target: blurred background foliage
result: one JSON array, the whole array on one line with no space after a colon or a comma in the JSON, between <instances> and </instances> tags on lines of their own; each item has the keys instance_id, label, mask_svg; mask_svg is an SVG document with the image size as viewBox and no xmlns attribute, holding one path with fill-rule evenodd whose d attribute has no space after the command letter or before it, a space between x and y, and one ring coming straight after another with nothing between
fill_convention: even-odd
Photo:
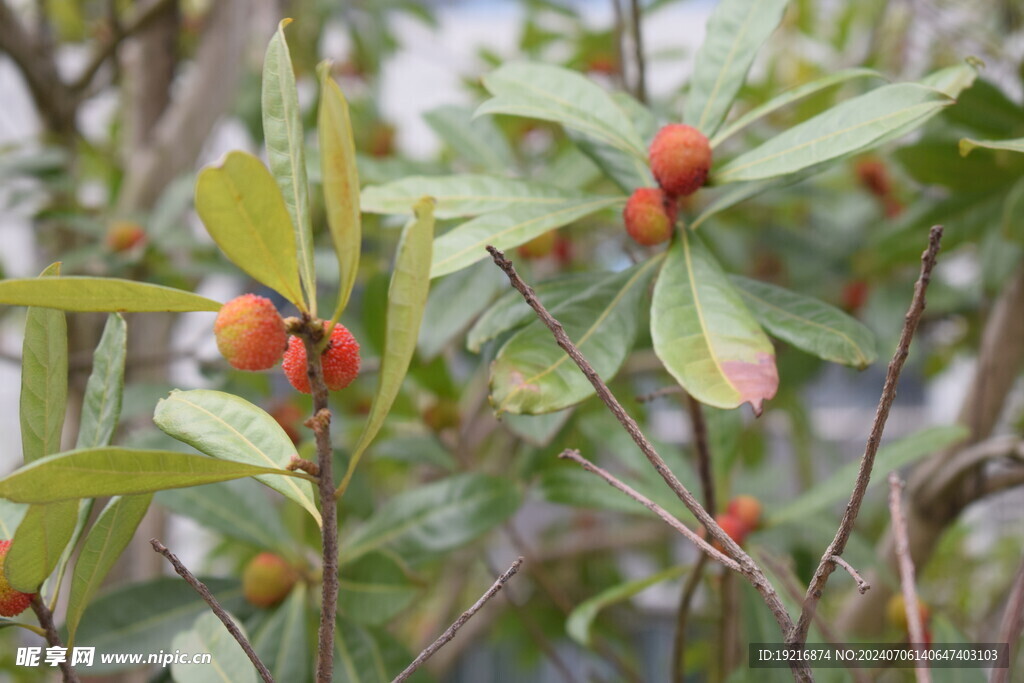
<instances>
[{"instance_id":1,"label":"blurred background foliage","mask_svg":"<svg viewBox=\"0 0 1024 683\"><path fill-rule=\"evenodd\" d=\"M0 3L0 85L15 102L0 155L0 229L6 240L0 263L8 275L29 276L59 258L66 274L97 274L193 288L224 298L249 290L198 229L191 205L195 170L231 147L260 148L260 51L280 15L296 19L288 31L307 131L315 129L315 63L327 57L351 105L362 182L459 172L511 174L564 188L598 191L608 180L556 125L505 116L471 118L484 93L479 77L504 62L525 57L577 69L603 85L643 97L662 123L678 120L694 48L712 3L690 0L642 2L643 66L637 61L630 3L470 2L293 0L13 2ZM781 582L806 583L837 524L853 478L834 475L859 456L931 224L947 226L942 257L887 436L889 465L924 468L965 435L951 426L960 418L975 441L1024 431L1019 352L985 349L986 323L1023 275L1024 155L981 148L961 158L957 140L1024 137L1022 9L1010 0L845 3L796 0L760 55L732 113L733 118L780 92L843 68L865 66L902 81L974 56L986 63L973 87L920 131L806 180L779 187L722 213L704 237L728 270L816 296L856 316L876 334L879 360L862 372L830 365L777 341L781 391L756 421L746 410L706 410L719 502L741 493L761 499L768 523L747 544ZM377 656L394 672L470 603L516 553L527 556L527 571L432 662L437 680L577 680L666 680L681 588L696 553L631 502L555 455L576 447L673 511L685 514L596 399L545 416L496 415L488 400L488 367L503 338L474 344L474 324L509 293L500 271L482 263L433 282L416 361L384 431L342 502L342 638L358 663ZM996 456L954 477L961 485L939 513L926 486L909 489L923 516L934 519L920 578L936 641L992 641L1023 537L1017 467ZM315 583L317 532L307 516L248 481L160 493L149 529L167 529L194 570L212 578L261 649L312 633L314 591L297 591L280 607L258 610L240 600L237 576L250 557L269 548L300 564ZM307 458L314 447L302 420L311 407L276 374L236 373L215 353L208 315L129 317L129 373L120 443L182 449L151 424L154 403L171 389L199 386L237 393L271 411ZM111 651L165 650L201 608L192 595L136 547L107 594L87 611L78 640ZM686 662L694 680L753 680L733 654L745 642L778 640L756 596L717 569L706 572L686 624ZM332 396L338 466L342 467L373 392L390 262L398 235L393 218L365 214L362 271L345 323L361 342L365 372L350 389ZM606 210L519 249L514 259L530 283L624 267L641 257L615 212ZM874 606L858 608L851 580L839 576L820 609L844 640L901 641L907 634L881 617L893 577L875 546L883 547L889 517L880 488L871 491L846 557L863 571L877 570ZM684 395L636 400L671 384L644 331L612 387L684 482L697 483ZM395 70L429 46L460 38L459 22L479 30L473 50L440 64L461 79L459 98L428 110L394 93L429 91ZM766 138L864 89L856 81L820 91L751 125L722 149L726 153ZM103 318L70 316L72 388L80 393ZM964 418L983 367L1006 377L1006 390L979 421ZM22 313L0 308L3 371L16 378ZM319 270L328 297L338 274L320 206L314 204ZM18 628L0 632L0 668L24 681L31 673L12 664ZM370 542L396 515L420 525L390 546ZM107 672L132 680L165 680L166 672ZM934 680L982 680L972 672L938 670ZM290 663L288 680L308 680L310 661ZM37 54L18 47L17 31L36 37ZM161 611L172 603L193 605L188 615ZM60 83L37 93L49 67ZM16 393L3 392L3 413L13 413ZM310 146L310 181L317 184L319 165ZM848 680L841 669L820 680ZM897 670L878 680L904 680Z\"/></svg>"}]
</instances>

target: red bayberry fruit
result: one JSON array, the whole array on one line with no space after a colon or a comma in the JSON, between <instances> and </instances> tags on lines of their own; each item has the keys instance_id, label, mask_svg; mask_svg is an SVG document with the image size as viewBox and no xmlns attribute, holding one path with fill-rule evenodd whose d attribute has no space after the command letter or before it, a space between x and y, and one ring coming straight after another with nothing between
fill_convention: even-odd
<instances>
[{"instance_id":1,"label":"red bayberry fruit","mask_svg":"<svg viewBox=\"0 0 1024 683\"><path fill-rule=\"evenodd\" d=\"M243 570L242 579L243 594L250 603L259 607L270 607L282 601L290 592L298 579L298 573L295 568L279 556L269 552L262 552L250 561Z\"/></svg>"},{"instance_id":2,"label":"red bayberry fruit","mask_svg":"<svg viewBox=\"0 0 1024 683\"><path fill-rule=\"evenodd\" d=\"M656 135L649 149L650 166L655 178L664 191L671 196L690 195L704 184L711 165L712 151L707 138L697 129L684 124L671 124L663 127Z\"/></svg>"},{"instance_id":3,"label":"red bayberry fruit","mask_svg":"<svg viewBox=\"0 0 1024 683\"><path fill-rule=\"evenodd\" d=\"M739 545L742 545L749 530L742 520L728 512L715 515L715 520L718 524L726 533L731 538ZM716 540L712 540L712 547L724 553L723 546ZM701 536L706 538L707 534L706 529L701 528Z\"/></svg>"},{"instance_id":4,"label":"red bayberry fruit","mask_svg":"<svg viewBox=\"0 0 1024 683\"><path fill-rule=\"evenodd\" d=\"M116 221L110 224L105 237L105 243L108 249L118 253L127 251L136 246L144 243L146 236L141 226L137 223L129 221Z\"/></svg>"},{"instance_id":5,"label":"red bayberry fruit","mask_svg":"<svg viewBox=\"0 0 1024 683\"><path fill-rule=\"evenodd\" d=\"M867 157L856 161L855 171L859 181L864 188L879 198L883 198L891 194L891 184L886 166L879 160L871 157Z\"/></svg>"},{"instance_id":6,"label":"red bayberry fruit","mask_svg":"<svg viewBox=\"0 0 1024 683\"><path fill-rule=\"evenodd\" d=\"M557 236L556 232L552 230L544 233L530 240L518 247L517 252L522 258L530 260L543 258L551 254L555 248L556 244Z\"/></svg>"},{"instance_id":7,"label":"red bayberry fruit","mask_svg":"<svg viewBox=\"0 0 1024 683\"><path fill-rule=\"evenodd\" d=\"M325 382L329 390L335 391L345 388L357 377L360 366L359 345L347 328L340 324L336 324L332 331L331 338L321 356ZM284 355L283 368L286 376L294 388L303 393L310 394L311 390L307 374L306 351L301 339L292 336L288 342L288 347Z\"/></svg>"},{"instance_id":8,"label":"red bayberry fruit","mask_svg":"<svg viewBox=\"0 0 1024 683\"><path fill-rule=\"evenodd\" d=\"M861 309L866 302L869 294L869 286L866 280L862 279L856 279L848 282L843 288L840 296L842 307L848 312L853 313Z\"/></svg>"},{"instance_id":9,"label":"red bayberry fruit","mask_svg":"<svg viewBox=\"0 0 1024 683\"><path fill-rule=\"evenodd\" d=\"M243 370L264 370L274 367L280 360L287 343L287 334L283 320L270 300L254 294L244 294L225 304L218 313L214 326L218 349L233 367Z\"/></svg>"},{"instance_id":10,"label":"red bayberry fruit","mask_svg":"<svg viewBox=\"0 0 1024 683\"><path fill-rule=\"evenodd\" d=\"M11 545L11 540L2 540L0 544L0 615L7 617L13 617L23 612L29 605L35 594L27 594L13 588L9 583L4 570L5 559Z\"/></svg>"},{"instance_id":11,"label":"red bayberry fruit","mask_svg":"<svg viewBox=\"0 0 1024 683\"><path fill-rule=\"evenodd\" d=\"M740 495L733 498L730 502L727 508L727 514L731 515L739 520L746 526L747 530L751 530L755 529L759 526L762 509L761 503L755 497L748 495Z\"/></svg>"},{"instance_id":12,"label":"red bayberry fruit","mask_svg":"<svg viewBox=\"0 0 1024 683\"><path fill-rule=\"evenodd\" d=\"M664 242L671 238L677 214L675 202L659 189L653 188L636 189L627 202L623 214L626 229L629 235L641 245L650 246Z\"/></svg>"}]
</instances>

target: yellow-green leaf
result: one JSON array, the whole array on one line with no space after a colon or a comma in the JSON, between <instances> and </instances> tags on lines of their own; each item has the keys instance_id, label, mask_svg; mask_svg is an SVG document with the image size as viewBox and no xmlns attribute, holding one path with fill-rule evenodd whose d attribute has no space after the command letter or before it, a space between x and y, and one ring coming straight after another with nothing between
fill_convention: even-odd
<instances>
[{"instance_id":1,"label":"yellow-green leaf","mask_svg":"<svg viewBox=\"0 0 1024 683\"><path fill-rule=\"evenodd\" d=\"M68 500L46 504L34 504L29 507L15 534L4 565L4 571L12 587L26 593L36 592L42 583L53 571L73 534L77 519L77 501Z\"/></svg>"},{"instance_id":2,"label":"yellow-green leaf","mask_svg":"<svg viewBox=\"0 0 1024 683\"><path fill-rule=\"evenodd\" d=\"M0 305L34 306L78 312L159 312L220 311L221 303L183 290L152 284L119 279L72 276L42 280L33 278L25 279L11 279L0 281Z\"/></svg>"},{"instance_id":3,"label":"yellow-green leaf","mask_svg":"<svg viewBox=\"0 0 1024 683\"><path fill-rule=\"evenodd\" d=\"M22 439L23 459L27 463L60 450L60 444L66 409L68 364L66 317L62 311L45 308L32 307L28 309L22 352L22 371L19 409ZM42 285L59 281L60 265L59 261L44 270L40 279L27 281Z\"/></svg>"},{"instance_id":4,"label":"yellow-green leaf","mask_svg":"<svg viewBox=\"0 0 1024 683\"><path fill-rule=\"evenodd\" d=\"M292 223L285 202L273 176L258 158L245 152L233 151L228 154L219 166L209 166L202 170L197 179L195 203L197 212L214 240L229 259L256 280L276 290L302 310L305 310L299 279L296 245Z\"/></svg>"},{"instance_id":5,"label":"yellow-green leaf","mask_svg":"<svg viewBox=\"0 0 1024 683\"><path fill-rule=\"evenodd\" d=\"M330 76L330 64L326 61L318 67L321 89L321 96L318 117L318 130L321 158L322 182L327 219L339 265L340 286L336 308L332 320L337 321L346 306L355 283L360 258L361 240L360 194L354 142L347 101L338 85Z\"/></svg>"}]
</instances>

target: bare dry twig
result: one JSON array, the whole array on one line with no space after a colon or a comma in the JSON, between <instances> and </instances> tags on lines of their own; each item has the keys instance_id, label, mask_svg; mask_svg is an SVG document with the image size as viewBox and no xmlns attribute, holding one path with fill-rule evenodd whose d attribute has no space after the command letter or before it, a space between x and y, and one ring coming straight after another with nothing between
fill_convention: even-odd
<instances>
[{"instance_id":1,"label":"bare dry twig","mask_svg":"<svg viewBox=\"0 0 1024 683\"><path fill-rule=\"evenodd\" d=\"M526 302L552 333L557 343L581 370L599 396L644 454L656 471L714 539L720 543L728 555L736 558L737 569L759 593L784 634L794 631L793 623L775 590L761 569L718 524L674 474L641 430L636 422L625 410L593 368L568 336L560 322L552 317L537 297L533 289L520 278L513 265L500 250L488 244L487 249L496 265L506 273L512 287L520 292ZM793 664L793 673L800 681L811 681L813 677L805 663L797 662Z\"/></svg>"},{"instance_id":2,"label":"bare dry twig","mask_svg":"<svg viewBox=\"0 0 1024 683\"><path fill-rule=\"evenodd\" d=\"M47 644L51 647L63 647L53 619L52 613L38 594L32 598L30 605L44 631ZM66 659L58 664L62 672L64 683L78 683L79 679L74 669Z\"/></svg>"},{"instance_id":3,"label":"bare dry twig","mask_svg":"<svg viewBox=\"0 0 1024 683\"><path fill-rule=\"evenodd\" d=\"M234 622L212 594L206 585L197 579L165 545L156 538L151 538L150 543L155 551L163 556L168 560L175 570L201 597L225 626L234 639L238 642L255 667L265 683L273 683L273 679L269 671L259 658L246 638L237 627Z\"/></svg>"},{"instance_id":4,"label":"bare dry twig","mask_svg":"<svg viewBox=\"0 0 1024 683\"><path fill-rule=\"evenodd\" d=\"M1024 559L1016 574L1009 594L1001 621L996 642L1000 643L1005 642L1009 645L1008 664L1014 661L1014 646L1018 641L1021 635L1022 619L1024 619ZM992 668L989 683L1007 683L1010 670L1010 666L1003 668Z\"/></svg>"},{"instance_id":5,"label":"bare dry twig","mask_svg":"<svg viewBox=\"0 0 1024 683\"><path fill-rule=\"evenodd\" d=\"M806 639L811 620L829 577L836 567L834 559L842 555L848 541L869 483L874 462L889 413L896 394L899 377L909 352L909 347L925 307L925 295L940 246L943 229L940 225L931 227L928 248L922 253L920 274L915 284L914 294L906 316L897 349L889 364L883 389L858 473L856 482L842 520L834 538L825 552L807 589L798 621L785 640L792 644L802 644Z\"/></svg>"},{"instance_id":6,"label":"bare dry twig","mask_svg":"<svg viewBox=\"0 0 1024 683\"><path fill-rule=\"evenodd\" d=\"M417 669L446 644L453 639L459 629L475 615L484 605L488 601L497 594L512 577L516 574L523 562L523 558L519 557L470 608L465 611L455 622L430 645L422 651L408 667L393 679L392 683L401 683L409 678Z\"/></svg>"},{"instance_id":7,"label":"bare dry twig","mask_svg":"<svg viewBox=\"0 0 1024 683\"><path fill-rule=\"evenodd\" d=\"M901 500L904 484L896 472L891 472L888 479L890 488L889 503L892 530L895 538L896 550L899 566L900 581L903 594L911 644L921 644L926 642L916 588L914 566L910 555L906 519L902 511ZM931 683L931 678L927 660L919 660L915 668L915 672L918 683Z\"/></svg>"},{"instance_id":8,"label":"bare dry twig","mask_svg":"<svg viewBox=\"0 0 1024 683\"><path fill-rule=\"evenodd\" d=\"M834 556L830 559L836 564L837 564L847 571L857 584L859 593L863 594L866 593L871 587L869 583L858 573L856 569L840 556Z\"/></svg>"}]
</instances>

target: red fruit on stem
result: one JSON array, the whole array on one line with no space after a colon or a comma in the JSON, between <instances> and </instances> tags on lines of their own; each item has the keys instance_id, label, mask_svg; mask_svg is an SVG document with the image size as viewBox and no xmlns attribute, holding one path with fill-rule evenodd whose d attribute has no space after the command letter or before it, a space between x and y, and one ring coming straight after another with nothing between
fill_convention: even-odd
<instances>
[{"instance_id":1,"label":"red fruit on stem","mask_svg":"<svg viewBox=\"0 0 1024 683\"><path fill-rule=\"evenodd\" d=\"M727 514L731 515L739 520L745 525L748 530L756 529L760 525L762 509L761 503L755 497L748 495L740 495L733 498L729 503L727 509Z\"/></svg>"},{"instance_id":2,"label":"red fruit on stem","mask_svg":"<svg viewBox=\"0 0 1024 683\"><path fill-rule=\"evenodd\" d=\"M742 520L735 516L729 513L721 513L715 516L715 520L718 524L726 533L731 538L739 545L743 543L749 530ZM716 540L712 542L712 546L718 550L724 552L722 546Z\"/></svg>"},{"instance_id":3,"label":"red fruit on stem","mask_svg":"<svg viewBox=\"0 0 1024 683\"><path fill-rule=\"evenodd\" d=\"M655 188L639 188L631 195L622 213L627 233L639 244L649 246L665 242L671 238L677 215L676 203L662 191Z\"/></svg>"},{"instance_id":4,"label":"red fruit on stem","mask_svg":"<svg viewBox=\"0 0 1024 683\"><path fill-rule=\"evenodd\" d=\"M335 391L345 388L358 376L360 366L359 345L347 328L340 324L336 324L332 331L331 338L321 356L325 382L329 390ZM295 389L306 394L312 393L307 373L306 352L302 340L293 336L288 340L288 347L284 355L283 367L286 377Z\"/></svg>"},{"instance_id":5,"label":"red fruit on stem","mask_svg":"<svg viewBox=\"0 0 1024 683\"><path fill-rule=\"evenodd\" d=\"M299 578L296 569L280 556L269 552L262 552L250 561L243 570L242 579L243 595L252 604L259 607L270 607L280 602L288 595Z\"/></svg>"},{"instance_id":6,"label":"red fruit on stem","mask_svg":"<svg viewBox=\"0 0 1024 683\"><path fill-rule=\"evenodd\" d=\"M708 140L705 135L695 128L684 124L671 124L663 127L656 135L649 149L650 166L655 178L666 193L673 196L688 195L693 193L705 183L712 162L712 151Z\"/></svg>"},{"instance_id":7,"label":"red fruit on stem","mask_svg":"<svg viewBox=\"0 0 1024 683\"><path fill-rule=\"evenodd\" d=\"M4 570L5 559L11 545L11 540L2 540L0 544L0 616L13 617L23 612L30 604L35 594L27 594L13 588L9 583Z\"/></svg>"},{"instance_id":8,"label":"red fruit on stem","mask_svg":"<svg viewBox=\"0 0 1024 683\"><path fill-rule=\"evenodd\" d=\"M237 369L254 371L272 368L280 361L287 343L287 334L283 320L270 300L253 294L244 294L225 304L218 313L214 326L218 349L231 365Z\"/></svg>"}]
</instances>

